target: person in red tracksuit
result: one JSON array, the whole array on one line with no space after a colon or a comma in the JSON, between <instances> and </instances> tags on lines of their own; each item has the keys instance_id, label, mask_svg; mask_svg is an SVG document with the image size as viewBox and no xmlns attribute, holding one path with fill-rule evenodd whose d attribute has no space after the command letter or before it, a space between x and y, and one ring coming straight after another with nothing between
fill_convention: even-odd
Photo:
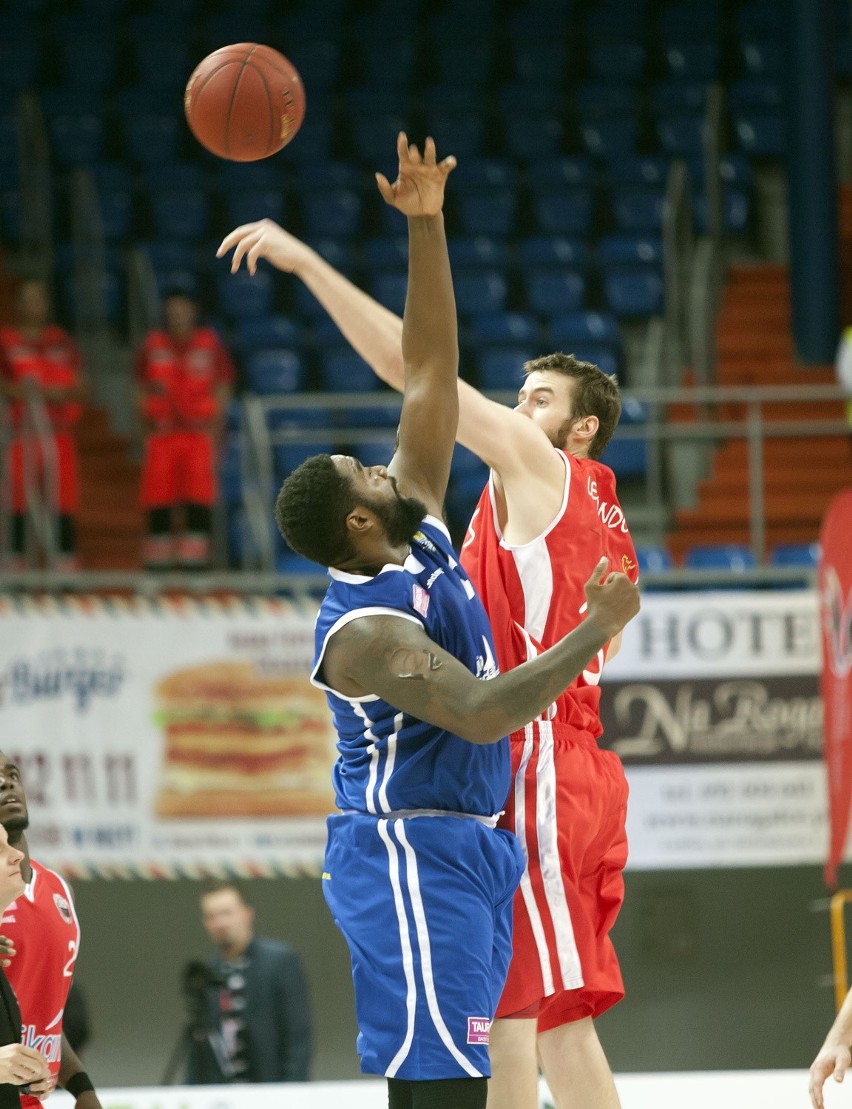
<instances>
[{"instance_id":1,"label":"person in red tracksuit","mask_svg":"<svg viewBox=\"0 0 852 1109\"><path fill-rule=\"evenodd\" d=\"M7 457L10 488L7 492L11 509L11 567L18 570L25 565L26 501L25 477L28 468L43 489L45 478L45 452L40 444L26 441L22 432L25 419L25 397L28 389L35 389L45 402L52 432L57 464L56 508L58 513L58 569L75 569L76 536L74 520L79 500L78 460L73 428L81 416L84 386L81 352L66 330L50 322L50 300L46 283L39 278L27 278L20 283L16 295L16 321L14 325L0 328L0 392L8 399L11 436Z\"/></svg>"},{"instance_id":2,"label":"person in red tracksuit","mask_svg":"<svg viewBox=\"0 0 852 1109\"><path fill-rule=\"evenodd\" d=\"M135 371L139 412L146 437L141 485L141 504L147 510L148 528L144 559L150 569L165 569L175 564L185 568L203 568L209 563L213 504L217 495L215 455L234 379L233 361L214 330L197 325L198 303L189 290L173 288L164 295L164 328L149 332L137 354Z\"/></svg>"}]
</instances>

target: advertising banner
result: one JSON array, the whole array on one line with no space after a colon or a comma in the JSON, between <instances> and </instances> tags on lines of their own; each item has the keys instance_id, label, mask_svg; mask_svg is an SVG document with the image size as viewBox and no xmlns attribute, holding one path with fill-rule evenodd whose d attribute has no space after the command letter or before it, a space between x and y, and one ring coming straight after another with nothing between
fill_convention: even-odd
<instances>
[{"instance_id":1,"label":"advertising banner","mask_svg":"<svg viewBox=\"0 0 852 1109\"><path fill-rule=\"evenodd\" d=\"M335 740L324 696L308 684L316 609L277 600L207 600L113 601L81 597L63 602L0 598L0 733L3 751L21 765L30 804L30 843L36 856L70 876L155 877L320 873L327 816L333 806L330 782ZM624 759L631 791L628 821L631 868L779 865L824 861L827 841L827 809L822 744L819 605L815 591L646 593L640 615L626 628L622 650L604 669L602 697L603 743Z\"/></svg>"}]
</instances>

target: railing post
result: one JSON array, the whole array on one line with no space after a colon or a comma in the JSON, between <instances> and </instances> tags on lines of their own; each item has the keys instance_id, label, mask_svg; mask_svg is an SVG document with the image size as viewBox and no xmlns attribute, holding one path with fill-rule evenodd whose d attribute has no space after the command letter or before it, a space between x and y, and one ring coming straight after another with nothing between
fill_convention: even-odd
<instances>
[{"instance_id":1,"label":"railing post","mask_svg":"<svg viewBox=\"0 0 852 1109\"><path fill-rule=\"evenodd\" d=\"M749 475L750 521L750 538L752 550L759 565L764 563L766 555L766 532L764 470L764 443L761 404L759 400L750 400L747 409L747 432Z\"/></svg>"}]
</instances>

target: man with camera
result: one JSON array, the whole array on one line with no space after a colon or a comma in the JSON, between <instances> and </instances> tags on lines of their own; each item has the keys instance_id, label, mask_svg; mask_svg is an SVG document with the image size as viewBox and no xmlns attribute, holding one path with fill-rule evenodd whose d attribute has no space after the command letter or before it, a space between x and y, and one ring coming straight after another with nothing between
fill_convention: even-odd
<instances>
[{"instance_id":1,"label":"man with camera","mask_svg":"<svg viewBox=\"0 0 852 1109\"><path fill-rule=\"evenodd\" d=\"M306 980L298 953L284 943L254 934L254 911L234 882L219 882L207 888L201 898L202 922L217 952L209 963L192 963L185 969L183 985L188 1013L187 1081L191 1084L293 1082L308 1080L312 1045L310 1005Z\"/></svg>"}]
</instances>

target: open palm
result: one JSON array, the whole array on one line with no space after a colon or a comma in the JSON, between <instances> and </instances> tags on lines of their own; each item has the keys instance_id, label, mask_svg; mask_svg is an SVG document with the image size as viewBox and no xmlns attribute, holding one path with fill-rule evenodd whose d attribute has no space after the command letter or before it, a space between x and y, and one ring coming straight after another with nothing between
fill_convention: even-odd
<instances>
[{"instance_id":1,"label":"open palm","mask_svg":"<svg viewBox=\"0 0 852 1109\"><path fill-rule=\"evenodd\" d=\"M407 216L434 216L442 210L445 181L456 164L456 159L450 155L438 163L434 141L431 137L425 140L422 156L415 144L409 145L406 134L400 131L397 142L399 162L398 177L392 185L383 174L376 173L376 179L381 195L386 202Z\"/></svg>"}]
</instances>

